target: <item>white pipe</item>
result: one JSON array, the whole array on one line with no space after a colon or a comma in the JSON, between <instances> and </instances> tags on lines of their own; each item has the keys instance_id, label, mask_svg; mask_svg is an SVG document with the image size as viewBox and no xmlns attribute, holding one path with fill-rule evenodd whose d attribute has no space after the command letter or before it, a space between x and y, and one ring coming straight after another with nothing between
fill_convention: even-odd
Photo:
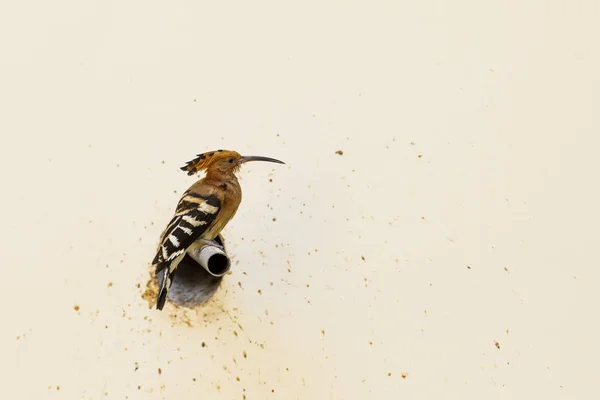
<instances>
[{"instance_id":1,"label":"white pipe","mask_svg":"<svg viewBox=\"0 0 600 400\"><path fill-rule=\"evenodd\" d=\"M219 247L211 245L206 245L202 246L191 246L187 252L190 257L200 265L209 273L213 276L218 277L224 276L231 268L231 262L224 250Z\"/></svg>"}]
</instances>

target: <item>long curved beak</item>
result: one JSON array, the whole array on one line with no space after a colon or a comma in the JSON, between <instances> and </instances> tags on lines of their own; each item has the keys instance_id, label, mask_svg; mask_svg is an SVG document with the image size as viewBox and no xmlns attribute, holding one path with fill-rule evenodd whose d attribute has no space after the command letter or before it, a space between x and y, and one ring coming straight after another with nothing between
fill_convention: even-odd
<instances>
[{"instance_id":1,"label":"long curved beak","mask_svg":"<svg viewBox=\"0 0 600 400\"><path fill-rule=\"evenodd\" d=\"M243 156L240 161L240 163L243 163L251 161L264 161L282 164L286 164L285 163L279 160L267 157L257 156Z\"/></svg>"}]
</instances>

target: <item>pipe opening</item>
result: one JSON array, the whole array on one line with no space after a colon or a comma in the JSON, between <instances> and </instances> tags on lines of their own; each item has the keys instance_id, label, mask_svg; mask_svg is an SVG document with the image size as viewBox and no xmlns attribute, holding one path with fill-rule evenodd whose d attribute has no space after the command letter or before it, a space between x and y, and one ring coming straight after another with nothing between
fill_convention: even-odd
<instances>
[{"instance_id":1,"label":"pipe opening","mask_svg":"<svg viewBox=\"0 0 600 400\"><path fill-rule=\"evenodd\" d=\"M230 266L230 262L228 257L224 254L218 253L214 253L208 260L208 271L214 276L221 276L225 274L229 270Z\"/></svg>"},{"instance_id":2,"label":"pipe opening","mask_svg":"<svg viewBox=\"0 0 600 400\"><path fill-rule=\"evenodd\" d=\"M222 276L229 271L231 266L229 258L222 248L210 245L206 245L200 248L188 249L188 255L210 274L217 277Z\"/></svg>"}]
</instances>

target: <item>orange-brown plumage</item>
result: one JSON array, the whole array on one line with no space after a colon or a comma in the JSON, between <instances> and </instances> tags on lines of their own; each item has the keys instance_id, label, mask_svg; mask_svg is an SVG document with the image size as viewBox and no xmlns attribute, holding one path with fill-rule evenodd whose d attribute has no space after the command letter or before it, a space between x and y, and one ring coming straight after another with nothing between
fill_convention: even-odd
<instances>
[{"instance_id":1,"label":"orange-brown plumage","mask_svg":"<svg viewBox=\"0 0 600 400\"><path fill-rule=\"evenodd\" d=\"M209 152L198 154L196 158L187 162L185 166L181 167L182 170L187 171L188 175L192 175L203 170L210 172L220 171L236 173L240 167L239 161L242 157L240 154L234 151L226 150L218 150ZM229 160L233 160L230 163Z\"/></svg>"},{"instance_id":2,"label":"orange-brown plumage","mask_svg":"<svg viewBox=\"0 0 600 400\"><path fill-rule=\"evenodd\" d=\"M206 171L206 176L193 184L182 196L178 203L175 214L161 236L161 242L153 263L156 267L156 274L164 271L157 301L157 308L162 309L177 266L192 246L203 246L208 242L212 243L229 221L234 217L241 202L242 196L241 188L235 173L239 171L242 164L249 161L266 161L284 164L276 159L257 156L242 156L235 151L223 150L201 153L195 159L188 162L181 169L191 175L201 171Z\"/></svg>"}]
</instances>

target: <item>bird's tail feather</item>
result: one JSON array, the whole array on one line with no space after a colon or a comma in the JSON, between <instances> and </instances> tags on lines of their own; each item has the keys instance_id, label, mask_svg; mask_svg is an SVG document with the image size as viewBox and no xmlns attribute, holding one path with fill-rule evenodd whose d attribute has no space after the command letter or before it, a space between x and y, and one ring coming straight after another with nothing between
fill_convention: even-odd
<instances>
[{"instance_id":1,"label":"bird's tail feather","mask_svg":"<svg viewBox=\"0 0 600 400\"><path fill-rule=\"evenodd\" d=\"M162 310L166 302L168 292L172 282L172 274L168 268L163 269L163 277L157 298L157 302L156 307L158 310Z\"/></svg>"}]
</instances>

